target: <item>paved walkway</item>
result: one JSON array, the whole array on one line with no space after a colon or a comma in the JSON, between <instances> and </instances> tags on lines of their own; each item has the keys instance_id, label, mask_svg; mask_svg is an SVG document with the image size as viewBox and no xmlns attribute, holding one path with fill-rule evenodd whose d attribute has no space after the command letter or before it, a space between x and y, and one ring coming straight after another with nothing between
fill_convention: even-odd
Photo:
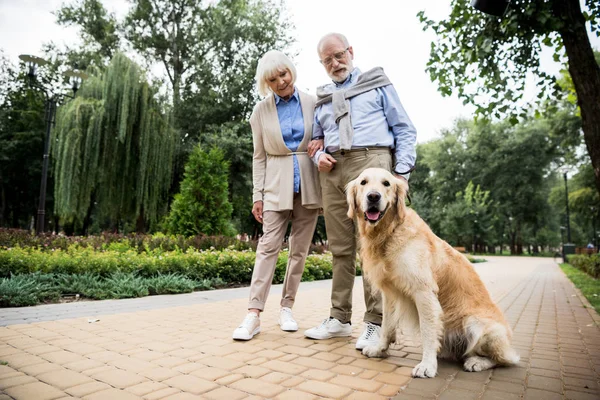
<instances>
[{"instance_id":1,"label":"paved walkway","mask_svg":"<svg viewBox=\"0 0 600 400\"><path fill-rule=\"evenodd\" d=\"M457 363L440 362L439 376L434 379L412 379L409 372L421 357L419 343L415 338L405 338L394 347L387 360L368 359L353 348L362 329L361 316L364 311L361 279L356 283L352 337L318 341L303 338L302 331L319 323L328 314L330 281L303 283L294 310L300 326L298 333L281 332L276 321L280 289L275 286L262 319L262 333L250 342L235 342L230 339L233 330L245 315L248 288L128 300L51 305L19 309L0 309L0 395L0 399L54 400L79 398L88 400L153 399L303 399L326 398L377 399L415 399L428 398L451 399L600 399L600 319L551 259L487 257L489 261L475 266L514 329L514 342L523 359L519 366L475 373L464 372Z\"/></svg>"}]
</instances>

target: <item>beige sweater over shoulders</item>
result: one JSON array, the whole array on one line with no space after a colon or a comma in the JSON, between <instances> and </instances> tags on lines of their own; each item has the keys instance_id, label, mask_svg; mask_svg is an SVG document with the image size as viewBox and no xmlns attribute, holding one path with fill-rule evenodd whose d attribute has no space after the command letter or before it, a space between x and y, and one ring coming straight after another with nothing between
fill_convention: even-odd
<instances>
[{"instance_id":1,"label":"beige sweater over shoulders","mask_svg":"<svg viewBox=\"0 0 600 400\"><path fill-rule=\"evenodd\" d=\"M292 153L285 144L280 127L274 96L271 94L257 104L254 109L250 121L253 137L254 152L253 157L253 202L262 200L264 204L264 210L279 211L293 209L293 178L294 174ZM317 168L307 154L297 154L300 172L301 192L303 206L312 209L321 207L321 192ZM308 144L312 137L312 127L314 116L314 107L316 99L310 95L298 90L304 122L305 133L296 153L306 152Z\"/></svg>"}]
</instances>

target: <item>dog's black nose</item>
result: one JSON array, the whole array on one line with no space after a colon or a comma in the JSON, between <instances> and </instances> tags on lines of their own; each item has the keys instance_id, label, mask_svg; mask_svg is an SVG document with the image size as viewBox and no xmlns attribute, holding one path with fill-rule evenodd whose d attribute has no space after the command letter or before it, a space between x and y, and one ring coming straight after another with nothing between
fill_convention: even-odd
<instances>
[{"instance_id":1,"label":"dog's black nose","mask_svg":"<svg viewBox=\"0 0 600 400\"><path fill-rule=\"evenodd\" d=\"M375 192L371 192L367 194L367 197L368 201L373 203L377 202L381 199L381 195L379 193Z\"/></svg>"}]
</instances>

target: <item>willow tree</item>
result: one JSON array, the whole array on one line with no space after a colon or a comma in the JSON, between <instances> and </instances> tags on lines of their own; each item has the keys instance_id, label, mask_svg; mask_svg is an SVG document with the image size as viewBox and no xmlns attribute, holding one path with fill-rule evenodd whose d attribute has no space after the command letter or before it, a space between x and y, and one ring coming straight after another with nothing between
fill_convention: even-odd
<instances>
[{"instance_id":1,"label":"willow tree","mask_svg":"<svg viewBox=\"0 0 600 400\"><path fill-rule=\"evenodd\" d=\"M136 231L143 231L148 225L152 225L167 210L167 195L172 179L172 168L178 140L175 131L172 127L170 110L157 98L156 91L147 82L143 71L123 54L117 53L105 71L97 74L85 81L76 98L59 109L56 128L53 133L52 157L54 162L55 192L55 210L63 223L73 223L76 227L87 228L92 214L101 222L101 228L114 227L121 223L136 223Z\"/></svg>"}]
</instances>

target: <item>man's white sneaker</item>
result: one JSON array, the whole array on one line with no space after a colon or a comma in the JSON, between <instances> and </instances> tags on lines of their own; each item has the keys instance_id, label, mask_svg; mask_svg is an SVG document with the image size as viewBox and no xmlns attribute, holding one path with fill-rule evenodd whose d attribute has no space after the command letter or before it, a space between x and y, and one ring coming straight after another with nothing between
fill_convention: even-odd
<instances>
[{"instance_id":1,"label":"man's white sneaker","mask_svg":"<svg viewBox=\"0 0 600 400\"><path fill-rule=\"evenodd\" d=\"M371 345L375 345L379 343L380 339L380 335L381 327L377 325L367 322L363 331L363 332L357 341L355 347L357 350L361 350L367 346Z\"/></svg>"},{"instance_id":2,"label":"man's white sneaker","mask_svg":"<svg viewBox=\"0 0 600 400\"><path fill-rule=\"evenodd\" d=\"M257 334L260 332L260 321L259 316L255 313L251 312L247 314L247 315L240 326L234 330L233 335L233 339L240 340L249 340L253 338Z\"/></svg>"},{"instance_id":3,"label":"man's white sneaker","mask_svg":"<svg viewBox=\"0 0 600 400\"><path fill-rule=\"evenodd\" d=\"M349 323L342 324L339 320L332 317L324 320L319 326L309 329L304 332L304 335L309 338L319 340L323 339L327 339L335 337L344 337L351 336L352 330L351 324Z\"/></svg>"},{"instance_id":4,"label":"man's white sneaker","mask_svg":"<svg viewBox=\"0 0 600 400\"><path fill-rule=\"evenodd\" d=\"M298 330L298 323L294 320L291 309L287 307L282 307L280 311L279 318L279 323L281 330L285 331L294 332Z\"/></svg>"}]
</instances>

